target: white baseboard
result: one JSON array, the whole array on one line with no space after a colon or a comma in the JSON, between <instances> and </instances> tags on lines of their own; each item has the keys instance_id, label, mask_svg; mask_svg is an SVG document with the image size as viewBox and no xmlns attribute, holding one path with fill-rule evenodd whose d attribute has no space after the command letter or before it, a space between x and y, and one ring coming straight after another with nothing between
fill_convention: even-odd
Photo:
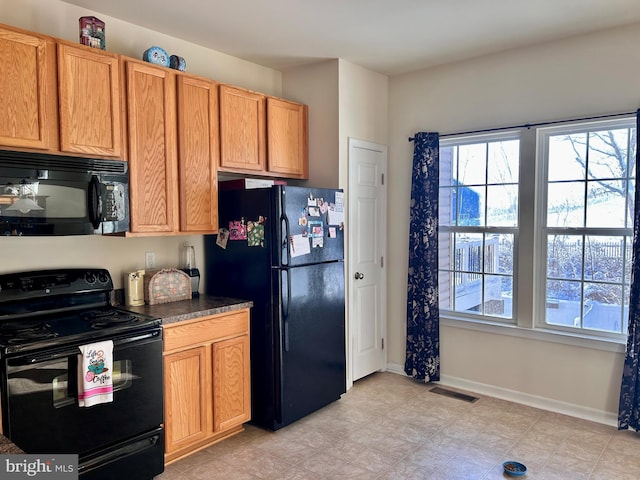
<instances>
[{"instance_id":1,"label":"white baseboard","mask_svg":"<svg viewBox=\"0 0 640 480\"><path fill-rule=\"evenodd\" d=\"M617 414L610 412L598 410L583 406L560 401L548 398L516 391L450 376L441 375L441 380L437 384L489 396L525 405L571 416L611 426L617 427ZM405 375L403 365L387 363L387 371L398 374Z\"/></svg>"}]
</instances>

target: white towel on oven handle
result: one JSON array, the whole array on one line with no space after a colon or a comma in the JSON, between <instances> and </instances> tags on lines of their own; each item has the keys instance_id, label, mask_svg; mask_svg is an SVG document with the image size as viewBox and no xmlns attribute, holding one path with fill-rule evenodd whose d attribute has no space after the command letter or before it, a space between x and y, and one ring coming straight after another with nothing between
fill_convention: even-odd
<instances>
[{"instance_id":1,"label":"white towel on oven handle","mask_svg":"<svg viewBox=\"0 0 640 480\"><path fill-rule=\"evenodd\" d=\"M80 346L81 353L78 356L78 403L80 407L87 407L113 401L113 383L112 379L113 367L113 340L108 340Z\"/></svg>"}]
</instances>

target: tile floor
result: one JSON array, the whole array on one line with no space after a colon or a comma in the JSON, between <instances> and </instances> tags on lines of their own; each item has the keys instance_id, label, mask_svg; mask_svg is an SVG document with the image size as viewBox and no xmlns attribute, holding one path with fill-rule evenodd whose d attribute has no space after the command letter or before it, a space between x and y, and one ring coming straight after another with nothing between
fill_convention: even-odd
<instances>
[{"instance_id":1,"label":"tile floor","mask_svg":"<svg viewBox=\"0 0 640 480\"><path fill-rule=\"evenodd\" d=\"M484 396L472 403L429 392L432 387L393 373L376 373L357 382L342 399L277 432L270 432L248 425L244 432L171 465L156 480L238 480L283 479L297 480L364 479L394 480L401 479L462 480L511 478L504 474L501 465L504 460L518 460L529 468L524 480L613 480L640 479L640 435L632 431L618 431L612 427Z\"/></svg>"}]
</instances>

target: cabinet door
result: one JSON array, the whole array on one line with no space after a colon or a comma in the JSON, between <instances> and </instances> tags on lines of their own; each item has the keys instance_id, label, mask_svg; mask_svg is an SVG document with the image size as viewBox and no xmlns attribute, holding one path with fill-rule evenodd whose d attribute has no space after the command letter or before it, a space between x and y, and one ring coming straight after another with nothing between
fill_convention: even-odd
<instances>
[{"instance_id":1,"label":"cabinet door","mask_svg":"<svg viewBox=\"0 0 640 480\"><path fill-rule=\"evenodd\" d=\"M210 371L207 370L209 353L207 347L201 346L177 353L166 355L164 359L165 434L166 438L165 452L169 453L204 439L210 434L211 412L209 399Z\"/></svg>"},{"instance_id":2,"label":"cabinet door","mask_svg":"<svg viewBox=\"0 0 640 480\"><path fill-rule=\"evenodd\" d=\"M60 126L60 151L122 158L122 131L121 127L119 59L117 55L87 47L59 42L58 47L58 71Z\"/></svg>"},{"instance_id":3,"label":"cabinet door","mask_svg":"<svg viewBox=\"0 0 640 480\"><path fill-rule=\"evenodd\" d=\"M307 109L306 105L286 101L274 98L267 98L267 149L268 155L267 168L270 173L275 173L285 177L296 178L308 178Z\"/></svg>"},{"instance_id":4,"label":"cabinet door","mask_svg":"<svg viewBox=\"0 0 640 480\"><path fill-rule=\"evenodd\" d=\"M184 232L214 233L218 230L217 197L217 168L219 156L218 87L216 83L202 79L181 75L177 78L178 99L178 163L180 207L180 230Z\"/></svg>"},{"instance_id":5,"label":"cabinet door","mask_svg":"<svg viewBox=\"0 0 640 480\"><path fill-rule=\"evenodd\" d=\"M249 353L249 335L242 336L219 342L213 344L213 427L216 432L240 425L250 419L250 376Z\"/></svg>"},{"instance_id":6,"label":"cabinet door","mask_svg":"<svg viewBox=\"0 0 640 480\"><path fill-rule=\"evenodd\" d=\"M260 94L222 84L220 88L220 167L227 171L246 172L263 172L266 166L265 117L265 97Z\"/></svg>"},{"instance_id":7,"label":"cabinet door","mask_svg":"<svg viewBox=\"0 0 640 480\"><path fill-rule=\"evenodd\" d=\"M57 122L56 61L55 43L52 39L0 25L0 145L8 147L30 148L48 150L57 148Z\"/></svg>"},{"instance_id":8,"label":"cabinet door","mask_svg":"<svg viewBox=\"0 0 640 480\"><path fill-rule=\"evenodd\" d=\"M177 166L176 155L175 82L174 74L167 69L151 65L147 63L128 60L126 64L127 96L127 120L129 137L130 203L131 232L146 234L177 232L178 204Z\"/></svg>"}]
</instances>

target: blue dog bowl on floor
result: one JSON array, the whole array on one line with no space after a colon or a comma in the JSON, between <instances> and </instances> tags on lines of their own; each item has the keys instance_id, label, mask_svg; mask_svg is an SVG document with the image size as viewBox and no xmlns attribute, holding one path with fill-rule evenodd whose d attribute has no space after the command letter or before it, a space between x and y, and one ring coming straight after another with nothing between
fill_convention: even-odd
<instances>
[{"instance_id":1,"label":"blue dog bowl on floor","mask_svg":"<svg viewBox=\"0 0 640 480\"><path fill-rule=\"evenodd\" d=\"M503 463L504 472L511 476L517 477L525 475L527 471L527 469L525 465L521 463L514 461L508 461Z\"/></svg>"}]
</instances>

